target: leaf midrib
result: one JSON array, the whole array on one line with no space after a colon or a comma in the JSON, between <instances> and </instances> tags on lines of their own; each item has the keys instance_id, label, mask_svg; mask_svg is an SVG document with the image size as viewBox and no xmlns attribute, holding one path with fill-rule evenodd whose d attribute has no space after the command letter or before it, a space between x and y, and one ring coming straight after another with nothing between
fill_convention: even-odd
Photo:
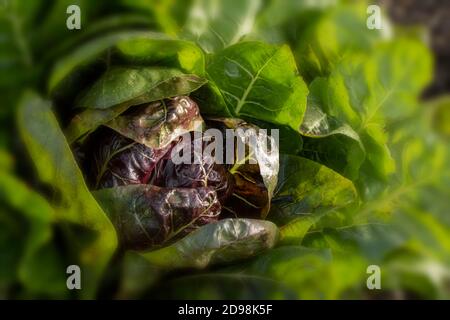
<instances>
[{"instance_id":1,"label":"leaf midrib","mask_svg":"<svg viewBox=\"0 0 450 320\"><path fill-rule=\"evenodd\" d=\"M251 80L244 93L238 102L238 103L235 110L236 115L240 115L239 114L242 108L245 104L248 96L251 91L252 90L255 83L259 78L259 76L264 69L269 64L279 51L279 49L275 51L261 67L251 79Z\"/></svg>"}]
</instances>

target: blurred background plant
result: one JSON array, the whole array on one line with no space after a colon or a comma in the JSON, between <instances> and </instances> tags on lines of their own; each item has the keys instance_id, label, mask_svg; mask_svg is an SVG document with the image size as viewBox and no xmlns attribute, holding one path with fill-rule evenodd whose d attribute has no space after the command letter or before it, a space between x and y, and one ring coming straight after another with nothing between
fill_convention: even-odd
<instances>
[{"instance_id":1,"label":"blurred background plant","mask_svg":"<svg viewBox=\"0 0 450 320\"><path fill-rule=\"evenodd\" d=\"M266 253L236 264L212 267L202 270L170 270L153 265L139 255L129 252L116 253L104 272L100 274L100 290L85 295L110 298L300 298L335 299L420 298L435 299L450 298L450 218L448 207L450 192L449 146L450 136L449 30L450 8L445 1L378 1L385 11L383 30L369 30L366 25L368 3L364 1L294 0L202 1L146 0L84 1L80 0L36 1L5 0L0 3L0 89L2 100L0 111L0 298L76 298L78 293L66 290L66 267L87 240L74 233L68 239L67 224L60 221L62 212L95 209L90 196L77 193L76 203L62 205L42 171L38 175L24 145L28 141L20 120L28 116L28 125L39 121L38 104L20 111L19 103L30 89L48 100L48 79L57 62L88 41L98 41L117 31L150 30L194 41L209 55L243 40L256 40L276 44L288 44L294 54L299 72L309 88L308 110L301 128L300 145L295 154L313 160L310 166L326 166L353 182L361 202L344 208L335 203L310 215L302 214L284 228L280 244ZM70 31L66 27L66 8L73 4L79 5L82 13L82 29ZM382 270L382 290L368 290L366 267L377 264ZM302 166L292 156L285 156L286 169L280 173L280 187L290 174L297 174L302 180ZM316 176L318 189L333 193L333 188L345 188L335 184L330 175ZM287 210L274 200L274 210L298 214L304 200Z\"/></svg>"}]
</instances>

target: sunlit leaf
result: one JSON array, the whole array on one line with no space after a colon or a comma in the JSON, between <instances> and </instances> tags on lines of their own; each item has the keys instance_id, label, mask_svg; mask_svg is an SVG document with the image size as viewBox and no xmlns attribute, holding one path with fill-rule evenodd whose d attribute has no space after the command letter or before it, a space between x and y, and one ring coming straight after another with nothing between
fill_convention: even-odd
<instances>
[{"instance_id":1,"label":"sunlit leaf","mask_svg":"<svg viewBox=\"0 0 450 320\"><path fill-rule=\"evenodd\" d=\"M297 131L301 124L306 106L306 98L308 91L303 81L298 75L294 59L288 46L273 46L258 42L242 42L226 49L212 56L211 60L207 67L208 76L218 88L226 104L228 111L235 117L253 118L277 124L290 126L293 130ZM207 105L202 109L208 114Z\"/></svg>"},{"instance_id":2,"label":"sunlit leaf","mask_svg":"<svg viewBox=\"0 0 450 320\"><path fill-rule=\"evenodd\" d=\"M204 69L204 58L200 48L191 42L180 40L174 40L162 34L149 32L135 31L128 32L116 32L93 40L76 49L75 51L57 62L50 76L48 86L51 93L58 86L64 85L63 80L70 85L76 77L76 73L81 71L80 68L86 67L95 62L101 62L104 68L108 67L108 59L113 58L107 54L113 51L123 59L140 63L151 64L158 64L164 67L178 68L185 72L194 74L203 75Z\"/></svg>"},{"instance_id":3,"label":"sunlit leaf","mask_svg":"<svg viewBox=\"0 0 450 320\"><path fill-rule=\"evenodd\" d=\"M73 142L83 135L95 129L100 125L109 122L132 106L164 99L180 95L186 95L202 86L206 81L194 75L186 75L174 69L165 69L145 68L141 69L127 68L114 68L109 71L86 93L78 105L88 108L73 118L66 131L69 142ZM128 86L116 86L127 82Z\"/></svg>"},{"instance_id":4,"label":"sunlit leaf","mask_svg":"<svg viewBox=\"0 0 450 320\"><path fill-rule=\"evenodd\" d=\"M251 32L257 12L261 3L261 0L252 0L233 2L222 0L204 1L206 0L195 0L191 8L184 27L183 36L195 41L208 53L216 52L238 42L242 37Z\"/></svg>"},{"instance_id":5,"label":"sunlit leaf","mask_svg":"<svg viewBox=\"0 0 450 320\"><path fill-rule=\"evenodd\" d=\"M52 112L50 103L44 100L34 93L28 91L22 98L18 116L18 120L21 136L36 167L40 180L45 183L50 184L54 187L54 191L58 192L59 200L57 204L57 219L64 220L80 225L97 233L96 235L86 247L81 248L81 244L74 241L71 245L80 250L79 257L83 271L85 282L82 293L83 297L91 297L95 295L99 280L117 245L116 233L110 221L95 200L87 188L82 175L75 161L71 151L57 122Z\"/></svg>"},{"instance_id":6,"label":"sunlit leaf","mask_svg":"<svg viewBox=\"0 0 450 320\"><path fill-rule=\"evenodd\" d=\"M310 86L312 92L308 99L308 106L300 130L303 136L304 144L303 148L300 154L305 157L324 164L333 169L352 179L356 179L359 174L359 170L365 158L365 149L358 135L350 126L335 119L329 116L320 109L321 101L317 101L314 96L315 92L324 79L317 78Z\"/></svg>"},{"instance_id":7,"label":"sunlit leaf","mask_svg":"<svg viewBox=\"0 0 450 320\"><path fill-rule=\"evenodd\" d=\"M338 174L332 170L320 164L302 157L286 155L281 155L279 176L271 211L268 218L282 225L298 217L315 213L319 213L334 209L345 207L357 201L357 193L351 181Z\"/></svg>"},{"instance_id":8,"label":"sunlit leaf","mask_svg":"<svg viewBox=\"0 0 450 320\"><path fill-rule=\"evenodd\" d=\"M366 25L367 15L367 4L360 2L351 6L347 5L339 5L331 8L307 26L296 40L297 48L295 51L301 73L306 79L311 80L318 76L326 76L332 71L337 63L348 55L354 53L369 53L382 38L388 36L386 31L384 35L380 30L369 30ZM386 23L385 30L389 30L388 19L382 20Z\"/></svg>"},{"instance_id":9,"label":"sunlit leaf","mask_svg":"<svg viewBox=\"0 0 450 320\"><path fill-rule=\"evenodd\" d=\"M277 240L278 236L278 228L272 223L268 221L247 219L225 219L218 222L209 224L193 232L172 245L159 250L143 254L148 261L156 265L162 266L166 268L184 268L188 267L203 268L212 264L231 262L254 256L273 247Z\"/></svg>"}]
</instances>

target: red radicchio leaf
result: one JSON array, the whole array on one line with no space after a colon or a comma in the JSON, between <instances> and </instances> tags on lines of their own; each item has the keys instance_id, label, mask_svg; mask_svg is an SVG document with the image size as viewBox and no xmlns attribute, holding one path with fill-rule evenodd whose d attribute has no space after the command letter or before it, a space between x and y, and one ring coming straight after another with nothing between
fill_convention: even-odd
<instances>
[{"instance_id":1,"label":"red radicchio leaf","mask_svg":"<svg viewBox=\"0 0 450 320\"><path fill-rule=\"evenodd\" d=\"M191 232L202 225L216 221L221 211L221 207L215 191L210 188L162 188L151 185L131 185L120 187L99 190L94 192L96 198L104 209L109 215L117 230L123 246L130 249L142 250L161 245L165 245L174 241Z\"/></svg>"},{"instance_id":2,"label":"red radicchio leaf","mask_svg":"<svg viewBox=\"0 0 450 320\"><path fill-rule=\"evenodd\" d=\"M160 149L149 148L123 136L107 128L102 128L90 136L85 146L85 156L84 166L88 181L93 189L97 189L108 188L133 184L146 184L149 180L157 162L166 155L173 146L172 143Z\"/></svg>"}]
</instances>

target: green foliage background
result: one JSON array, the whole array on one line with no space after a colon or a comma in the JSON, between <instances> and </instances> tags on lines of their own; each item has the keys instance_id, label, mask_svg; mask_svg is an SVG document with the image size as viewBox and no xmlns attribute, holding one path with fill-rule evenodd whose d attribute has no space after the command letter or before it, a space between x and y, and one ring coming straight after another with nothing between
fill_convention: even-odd
<instances>
[{"instance_id":1,"label":"green foliage background","mask_svg":"<svg viewBox=\"0 0 450 320\"><path fill-rule=\"evenodd\" d=\"M198 0L33 1L7 0L0 5L0 202L0 298L263 298L274 299L413 298L450 299L450 217L447 204L450 196L449 140L450 95L423 102L419 97L433 76L433 58L419 31L407 32L387 23L382 31L366 29L367 4L363 1L250 0L246 1ZM122 112L123 103L150 90L157 97L193 91L204 114L241 117L260 126L280 129L281 155L279 179L268 220L258 222L274 240L279 233L279 240L274 248L236 262L227 260L231 252L216 253L213 232L227 232L229 222L222 221L218 227L208 226L169 247L143 255L118 249L113 226L85 184L68 143ZM101 96L98 91L110 86L112 91L134 73L107 67L108 72L118 72L121 77L104 77L99 90L95 85L78 101L59 100L59 93L74 96L86 79L77 77L77 71L96 62L101 54L113 47L126 65L168 67L154 77L141 70L149 80L141 85L143 92L115 91L115 95ZM83 290L76 292L66 290L66 266L80 263L83 271ZM66 30L66 7L77 3L82 11L82 30ZM89 106L79 123L61 124L65 105ZM382 272L382 290L367 290L367 266L379 265ZM160 77L169 83L189 74L190 86L172 90L156 86ZM251 237L239 251L259 253L259 242ZM201 77L210 81L196 92L203 83ZM241 220L243 231L248 222Z\"/></svg>"}]
</instances>

